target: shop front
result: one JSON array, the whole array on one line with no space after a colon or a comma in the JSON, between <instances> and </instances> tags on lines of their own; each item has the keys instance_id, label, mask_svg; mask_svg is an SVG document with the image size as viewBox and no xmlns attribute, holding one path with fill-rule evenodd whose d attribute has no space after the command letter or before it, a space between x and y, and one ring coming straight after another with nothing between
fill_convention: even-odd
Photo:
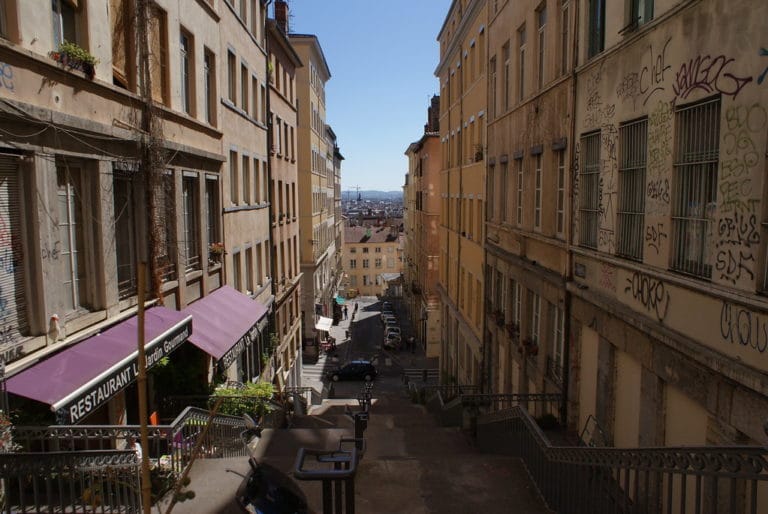
<instances>
[{"instance_id":1,"label":"shop front","mask_svg":"<svg viewBox=\"0 0 768 514\"><path fill-rule=\"evenodd\" d=\"M99 423L126 424L126 410L135 412L136 394L127 399L125 392L135 381L138 375L138 317L134 316L100 333L69 347L7 379L6 384L7 391L11 394L48 405L56 415L57 423L65 425L77 424L87 420L93 424L96 419ZM162 307L154 307L145 312L145 349L147 370L151 368L167 357L192 335L192 317L187 314Z\"/></svg>"},{"instance_id":2,"label":"shop front","mask_svg":"<svg viewBox=\"0 0 768 514\"><path fill-rule=\"evenodd\" d=\"M267 353L268 336L265 332L268 321L267 315L268 309L259 302L229 286L223 286L185 308L182 312L193 316L195 321L195 331L188 340L210 357L209 380L214 380L215 375L223 375L228 380L243 382L254 381L259 378L265 366L264 357Z\"/></svg>"}]
</instances>

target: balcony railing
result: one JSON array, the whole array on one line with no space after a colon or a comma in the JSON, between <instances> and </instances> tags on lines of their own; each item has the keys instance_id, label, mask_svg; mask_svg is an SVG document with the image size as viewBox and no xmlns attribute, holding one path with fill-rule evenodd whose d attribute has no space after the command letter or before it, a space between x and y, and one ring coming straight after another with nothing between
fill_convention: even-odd
<instances>
[{"instance_id":1,"label":"balcony railing","mask_svg":"<svg viewBox=\"0 0 768 514\"><path fill-rule=\"evenodd\" d=\"M522 459L541 494L551 509L563 514L661 513L665 514L752 513L768 512L768 498L765 494L768 480L768 450L762 447L674 447L652 448L598 448L553 446L525 409L518 407L481 417L478 421L478 443L483 450L514 455Z\"/></svg>"},{"instance_id":2,"label":"balcony railing","mask_svg":"<svg viewBox=\"0 0 768 514\"><path fill-rule=\"evenodd\" d=\"M134 451L105 450L101 451L35 453L0 453L0 473L3 501L0 505L3 513L30 512L52 512L83 513L88 512L111 513L141 513L140 464Z\"/></svg>"}]
</instances>

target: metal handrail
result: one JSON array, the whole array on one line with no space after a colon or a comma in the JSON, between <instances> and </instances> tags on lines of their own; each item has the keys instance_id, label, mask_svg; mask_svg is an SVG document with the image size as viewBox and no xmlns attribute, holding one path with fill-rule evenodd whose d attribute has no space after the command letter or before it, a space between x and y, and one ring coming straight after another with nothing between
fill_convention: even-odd
<instances>
[{"instance_id":1,"label":"metal handrail","mask_svg":"<svg viewBox=\"0 0 768 514\"><path fill-rule=\"evenodd\" d=\"M140 464L134 451L111 451L52 452L42 455L38 453L12 453L0 454L0 476L2 480L4 500L1 507L3 513L22 512L57 512L80 513L89 512L112 513L141 513Z\"/></svg>"},{"instance_id":2,"label":"metal handrail","mask_svg":"<svg viewBox=\"0 0 768 514\"><path fill-rule=\"evenodd\" d=\"M457 397L466 394L471 394L479 392L479 386L473 385L451 384L431 384L417 385L410 381L409 386L413 386L418 392L418 394L426 398L428 396L433 396L439 394L445 403Z\"/></svg>"},{"instance_id":3,"label":"metal handrail","mask_svg":"<svg viewBox=\"0 0 768 514\"><path fill-rule=\"evenodd\" d=\"M496 452L506 452L521 458L534 482L551 509L564 514L659 513L745 512L750 513L765 512L768 507L757 489L765 487L768 480L768 449L761 447L742 446L725 447L600 448L553 446L525 409L519 406L480 417L478 421L478 443Z\"/></svg>"},{"instance_id":4,"label":"metal handrail","mask_svg":"<svg viewBox=\"0 0 768 514\"><path fill-rule=\"evenodd\" d=\"M563 396L558 393L524 393L500 394L463 394L460 396L462 404L465 408L471 407L476 409L483 408L490 412L502 410L519 405L527 407L530 402L544 404L550 407L549 411L556 412Z\"/></svg>"}]
</instances>

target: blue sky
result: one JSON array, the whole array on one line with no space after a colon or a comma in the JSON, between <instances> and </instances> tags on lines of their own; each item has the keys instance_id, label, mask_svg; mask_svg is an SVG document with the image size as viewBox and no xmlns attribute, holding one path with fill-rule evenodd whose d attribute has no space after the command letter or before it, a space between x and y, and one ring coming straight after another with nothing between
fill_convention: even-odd
<instances>
[{"instance_id":1,"label":"blue sky","mask_svg":"<svg viewBox=\"0 0 768 514\"><path fill-rule=\"evenodd\" d=\"M336 133L340 149L345 158L342 164L342 190L358 187L362 190L374 189L391 191L402 189L408 164L404 153L409 144L422 136L430 97L438 92L439 84L433 73L438 64L439 50L436 37L452 0L289 0L291 32L314 34L319 38L332 75L326 90L327 121Z\"/></svg>"}]
</instances>

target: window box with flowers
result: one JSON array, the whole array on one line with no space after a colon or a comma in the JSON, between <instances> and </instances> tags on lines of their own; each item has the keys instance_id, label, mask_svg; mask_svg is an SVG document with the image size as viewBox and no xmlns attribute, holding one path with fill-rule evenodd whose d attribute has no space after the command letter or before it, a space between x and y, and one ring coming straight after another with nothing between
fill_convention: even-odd
<instances>
[{"instance_id":1,"label":"window box with flowers","mask_svg":"<svg viewBox=\"0 0 768 514\"><path fill-rule=\"evenodd\" d=\"M59 46L57 51L50 52L50 57L57 62L70 69L74 69L82 71L89 79L93 79L95 75L95 65L99 62L96 58L86 50L74 43L63 41Z\"/></svg>"},{"instance_id":2,"label":"window box with flowers","mask_svg":"<svg viewBox=\"0 0 768 514\"><path fill-rule=\"evenodd\" d=\"M209 245L209 264L213 265L221 263L222 257L225 253L225 248L223 243L219 242L214 242Z\"/></svg>"}]
</instances>

